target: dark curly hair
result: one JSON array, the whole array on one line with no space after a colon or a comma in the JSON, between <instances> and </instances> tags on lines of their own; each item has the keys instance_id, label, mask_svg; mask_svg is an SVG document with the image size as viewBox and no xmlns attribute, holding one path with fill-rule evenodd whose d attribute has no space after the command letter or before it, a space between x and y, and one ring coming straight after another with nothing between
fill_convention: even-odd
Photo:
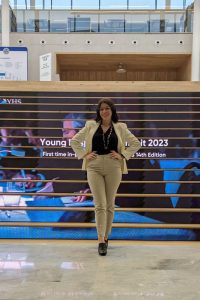
<instances>
[{"instance_id":1,"label":"dark curly hair","mask_svg":"<svg viewBox=\"0 0 200 300\"><path fill-rule=\"evenodd\" d=\"M112 118L111 118L114 123L117 123L119 119L118 114L117 116L116 108L114 103L110 98L104 97L99 100L96 112L97 116L96 114L96 120L95 118L96 122L98 122L102 120L102 119L100 115L100 108L102 103L104 103L108 105L111 109L112 113Z\"/></svg>"}]
</instances>

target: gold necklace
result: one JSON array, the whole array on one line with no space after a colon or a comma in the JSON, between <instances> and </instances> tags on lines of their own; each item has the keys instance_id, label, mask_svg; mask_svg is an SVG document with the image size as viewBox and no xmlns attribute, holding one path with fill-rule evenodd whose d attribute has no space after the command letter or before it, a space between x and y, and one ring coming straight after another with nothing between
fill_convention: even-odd
<instances>
[{"instance_id":1,"label":"gold necklace","mask_svg":"<svg viewBox=\"0 0 200 300\"><path fill-rule=\"evenodd\" d=\"M105 141L105 134L103 131L103 139L104 149L107 150L108 148L109 143L111 134L112 134L112 127L111 125L109 136L108 134L107 140L107 144Z\"/></svg>"}]
</instances>

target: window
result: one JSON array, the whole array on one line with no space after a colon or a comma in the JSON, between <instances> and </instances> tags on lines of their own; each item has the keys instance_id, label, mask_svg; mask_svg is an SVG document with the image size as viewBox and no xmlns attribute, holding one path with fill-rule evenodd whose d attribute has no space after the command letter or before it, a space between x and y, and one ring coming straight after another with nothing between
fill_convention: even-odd
<instances>
[{"instance_id":1,"label":"window","mask_svg":"<svg viewBox=\"0 0 200 300\"><path fill-rule=\"evenodd\" d=\"M75 15L74 22L74 31L77 32L98 32L98 15L91 15L82 14L78 15Z\"/></svg>"},{"instance_id":2,"label":"window","mask_svg":"<svg viewBox=\"0 0 200 300\"><path fill-rule=\"evenodd\" d=\"M75 17L75 31L78 32L90 32L90 18L86 16L85 17L83 16L78 16L80 17Z\"/></svg>"},{"instance_id":3,"label":"window","mask_svg":"<svg viewBox=\"0 0 200 300\"><path fill-rule=\"evenodd\" d=\"M189 17L188 15L187 26L187 32L192 32L193 30L194 16L193 12L192 14L191 12Z\"/></svg>"},{"instance_id":4,"label":"window","mask_svg":"<svg viewBox=\"0 0 200 300\"><path fill-rule=\"evenodd\" d=\"M71 9L71 0L52 0L52 9Z\"/></svg>"},{"instance_id":5,"label":"window","mask_svg":"<svg viewBox=\"0 0 200 300\"><path fill-rule=\"evenodd\" d=\"M151 14L150 17L150 32L159 32L163 31L161 29L161 25L160 14Z\"/></svg>"},{"instance_id":6,"label":"window","mask_svg":"<svg viewBox=\"0 0 200 300\"><path fill-rule=\"evenodd\" d=\"M84 0L86 1L80 0L73 0L72 3L72 9L99 9L99 0Z\"/></svg>"},{"instance_id":7,"label":"window","mask_svg":"<svg viewBox=\"0 0 200 300\"><path fill-rule=\"evenodd\" d=\"M157 0L157 8L160 9L183 9L184 7L183 8L184 4L184 0L173 0L169 1L163 0Z\"/></svg>"},{"instance_id":8,"label":"window","mask_svg":"<svg viewBox=\"0 0 200 300\"><path fill-rule=\"evenodd\" d=\"M193 1L195 0L186 0L185 3L186 1L185 6L186 8L195 2Z\"/></svg>"},{"instance_id":9,"label":"window","mask_svg":"<svg viewBox=\"0 0 200 300\"><path fill-rule=\"evenodd\" d=\"M44 0L44 9L51 9L51 0ZM38 1L39 1L40 0L38 0Z\"/></svg>"},{"instance_id":10,"label":"window","mask_svg":"<svg viewBox=\"0 0 200 300\"><path fill-rule=\"evenodd\" d=\"M16 1L12 1L15 9L30 9L30 0L27 1L23 0L18 0Z\"/></svg>"},{"instance_id":11,"label":"window","mask_svg":"<svg viewBox=\"0 0 200 300\"><path fill-rule=\"evenodd\" d=\"M67 32L68 30L67 23L68 13L65 11L51 11L50 14L50 31L53 32Z\"/></svg>"},{"instance_id":12,"label":"window","mask_svg":"<svg viewBox=\"0 0 200 300\"><path fill-rule=\"evenodd\" d=\"M119 15L115 14L110 14L106 15L100 15L100 32L124 32L125 28L124 27L125 22L124 20L124 16L120 14Z\"/></svg>"},{"instance_id":13,"label":"window","mask_svg":"<svg viewBox=\"0 0 200 300\"><path fill-rule=\"evenodd\" d=\"M35 32L35 11L27 10L25 12L25 31L28 32Z\"/></svg>"},{"instance_id":14,"label":"window","mask_svg":"<svg viewBox=\"0 0 200 300\"><path fill-rule=\"evenodd\" d=\"M185 13L179 13L181 14L176 14L176 32L185 32L185 24L186 26L185 21Z\"/></svg>"},{"instance_id":15,"label":"window","mask_svg":"<svg viewBox=\"0 0 200 300\"><path fill-rule=\"evenodd\" d=\"M17 32L23 32L25 31L24 16L24 11L22 10L15 10L13 11L16 18L17 28Z\"/></svg>"},{"instance_id":16,"label":"window","mask_svg":"<svg viewBox=\"0 0 200 300\"><path fill-rule=\"evenodd\" d=\"M39 0L35 0L35 9L44 9L43 5L43 1Z\"/></svg>"},{"instance_id":17,"label":"window","mask_svg":"<svg viewBox=\"0 0 200 300\"><path fill-rule=\"evenodd\" d=\"M155 0L129 0L129 7L127 8L132 9L137 9L139 10L142 9L140 10L145 9L143 10L148 9L155 9Z\"/></svg>"},{"instance_id":18,"label":"window","mask_svg":"<svg viewBox=\"0 0 200 300\"><path fill-rule=\"evenodd\" d=\"M15 1L14 0L10 0L9 3L10 7L14 9L14 3ZM1 6L1 2L0 0L0 4Z\"/></svg>"},{"instance_id":19,"label":"window","mask_svg":"<svg viewBox=\"0 0 200 300\"><path fill-rule=\"evenodd\" d=\"M181 0L171 0L171 3L170 8L173 9L183 9L184 7L183 6L183 2L185 1Z\"/></svg>"},{"instance_id":20,"label":"window","mask_svg":"<svg viewBox=\"0 0 200 300\"><path fill-rule=\"evenodd\" d=\"M132 15L128 14L125 17L125 31L128 32L149 32L149 15L147 14L138 14L140 13Z\"/></svg>"},{"instance_id":21,"label":"window","mask_svg":"<svg viewBox=\"0 0 200 300\"><path fill-rule=\"evenodd\" d=\"M165 32L176 32L176 27L175 18L175 14L166 13L165 16Z\"/></svg>"},{"instance_id":22,"label":"window","mask_svg":"<svg viewBox=\"0 0 200 300\"><path fill-rule=\"evenodd\" d=\"M165 9L166 7L166 0L157 0L157 9Z\"/></svg>"},{"instance_id":23,"label":"window","mask_svg":"<svg viewBox=\"0 0 200 300\"><path fill-rule=\"evenodd\" d=\"M75 17L74 16L70 16L70 18L69 16L67 22L68 28L68 32L74 32L75 30Z\"/></svg>"},{"instance_id":24,"label":"window","mask_svg":"<svg viewBox=\"0 0 200 300\"><path fill-rule=\"evenodd\" d=\"M49 32L49 12L47 11L39 11L39 25L38 23L39 31L42 32Z\"/></svg>"},{"instance_id":25,"label":"window","mask_svg":"<svg viewBox=\"0 0 200 300\"><path fill-rule=\"evenodd\" d=\"M100 9L104 9L107 10L105 9L122 10L127 9L127 0L100 0Z\"/></svg>"}]
</instances>

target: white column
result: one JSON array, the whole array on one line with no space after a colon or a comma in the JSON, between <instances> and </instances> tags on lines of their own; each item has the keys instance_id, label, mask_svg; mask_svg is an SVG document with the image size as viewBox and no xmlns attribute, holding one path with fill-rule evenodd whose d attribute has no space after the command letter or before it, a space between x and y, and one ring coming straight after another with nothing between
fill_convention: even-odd
<instances>
[{"instance_id":1,"label":"white column","mask_svg":"<svg viewBox=\"0 0 200 300\"><path fill-rule=\"evenodd\" d=\"M2 46L9 46L10 44L10 16L9 1L7 0L2 0Z\"/></svg>"},{"instance_id":2,"label":"white column","mask_svg":"<svg viewBox=\"0 0 200 300\"><path fill-rule=\"evenodd\" d=\"M195 0L194 3L194 10L193 29L193 34L192 53L192 72L191 80L194 81L200 81L200 0Z\"/></svg>"}]
</instances>

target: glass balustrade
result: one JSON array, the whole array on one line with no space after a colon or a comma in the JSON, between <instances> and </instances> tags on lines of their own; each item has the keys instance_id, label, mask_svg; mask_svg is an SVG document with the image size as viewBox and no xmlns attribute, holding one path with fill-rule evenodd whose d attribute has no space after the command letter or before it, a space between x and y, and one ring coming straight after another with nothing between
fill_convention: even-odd
<instances>
[{"instance_id":1,"label":"glass balustrade","mask_svg":"<svg viewBox=\"0 0 200 300\"><path fill-rule=\"evenodd\" d=\"M12 10L11 19L11 25L12 23L11 32L55 32L59 33L66 32L119 33L127 32L150 33L165 32L169 33L180 32L191 32L192 30L193 10L166 10L132 11L126 12L120 11L116 12L110 11L91 11L93 12L85 11L78 11L78 12L66 10L16 10Z\"/></svg>"}]
</instances>

